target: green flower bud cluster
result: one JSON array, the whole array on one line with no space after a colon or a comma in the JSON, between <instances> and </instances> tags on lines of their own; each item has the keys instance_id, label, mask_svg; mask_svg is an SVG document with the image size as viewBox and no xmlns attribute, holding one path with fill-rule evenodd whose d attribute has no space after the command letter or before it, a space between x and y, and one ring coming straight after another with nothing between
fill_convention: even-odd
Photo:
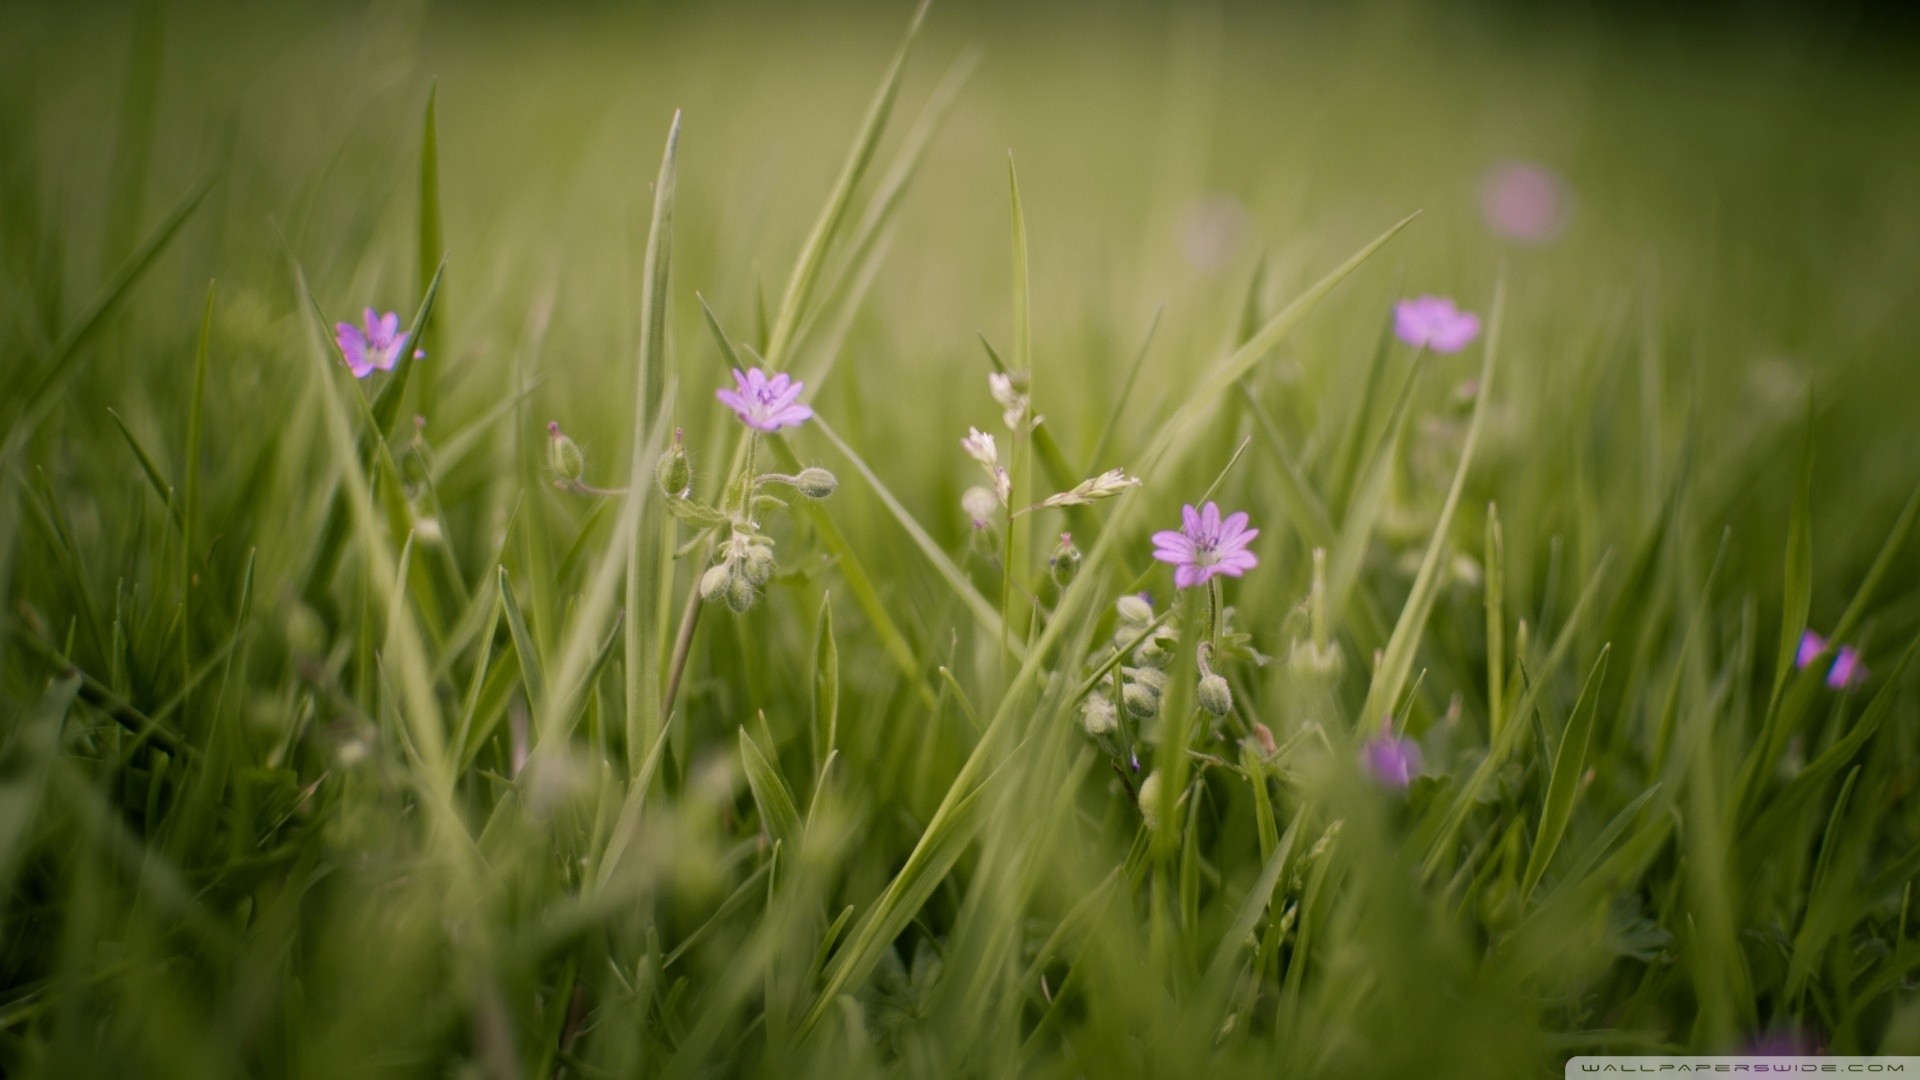
<instances>
[{"instance_id":1,"label":"green flower bud cluster","mask_svg":"<svg viewBox=\"0 0 1920 1080\"><path fill-rule=\"evenodd\" d=\"M755 533L735 531L723 547L721 559L703 573L699 586L700 594L704 601L723 600L734 612L744 612L753 606L759 588L772 578L776 565L771 539Z\"/></svg>"},{"instance_id":2,"label":"green flower bud cluster","mask_svg":"<svg viewBox=\"0 0 1920 1080\"><path fill-rule=\"evenodd\" d=\"M774 473L753 475L750 467L733 481L721 506L708 505L692 497L695 475L685 450L682 433L676 429L672 442L656 462L655 479L671 513L698 529L696 535L681 551L690 550L706 536L726 537L718 543L717 560L702 573L697 588L703 602L724 602L735 612L747 612L778 569L773 540L761 531L756 519L762 509L785 507L786 502L759 489L771 485L787 486L809 499L826 499L837 487L837 479L826 468L808 467L793 475Z\"/></svg>"}]
</instances>

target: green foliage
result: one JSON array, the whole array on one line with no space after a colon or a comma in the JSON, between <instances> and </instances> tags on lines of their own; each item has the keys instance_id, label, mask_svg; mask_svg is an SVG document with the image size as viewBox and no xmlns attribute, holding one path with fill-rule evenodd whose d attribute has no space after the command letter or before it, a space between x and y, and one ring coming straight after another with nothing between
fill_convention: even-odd
<instances>
[{"instance_id":1,"label":"green foliage","mask_svg":"<svg viewBox=\"0 0 1920 1080\"><path fill-rule=\"evenodd\" d=\"M1582 25L1584 35L1435 35L1437 10L853 13L581 10L532 31L525 13L428 5L343 12L140 4L137 12L0 12L0 131L0 753L0 1073L24 1076L1539 1076L1579 1051L1731 1050L1765 1033L1796 1033L1836 1052L1920 1051L1913 889L1920 870L1919 624L1912 235L1920 218L1919 83L1897 49L1777 62L1792 33ZM1472 189L1504 153L1551 158L1575 198L1564 233L1528 248L1486 230ZM1259 566L1177 596L1149 538L1205 499L1252 515ZM750 439L712 391L751 365L803 379L814 421ZM1487 323L1465 354L1414 353L1391 334L1394 299L1449 292ZM341 365L331 328L368 307L410 314L407 358L362 382ZM959 503L980 472L957 445L971 425L998 437L1011 491L984 528ZM1425 764L1404 791L1370 774L1361 747L1384 729L1418 741ZM1841 688L1796 661L1806 629L1861 650L1869 674ZM1023 393L1042 423L1009 432L999 398ZM1044 501L1115 468L1099 497Z\"/></svg>"}]
</instances>

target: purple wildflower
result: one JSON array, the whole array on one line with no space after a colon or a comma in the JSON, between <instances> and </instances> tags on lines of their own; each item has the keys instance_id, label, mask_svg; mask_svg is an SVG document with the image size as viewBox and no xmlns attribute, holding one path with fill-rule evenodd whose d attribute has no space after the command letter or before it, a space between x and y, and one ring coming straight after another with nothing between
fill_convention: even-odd
<instances>
[{"instance_id":1,"label":"purple wildflower","mask_svg":"<svg viewBox=\"0 0 1920 1080\"><path fill-rule=\"evenodd\" d=\"M1397 302L1395 309L1395 333L1402 341L1411 346L1429 348L1435 352L1448 354L1460 352L1479 334L1481 324L1478 315L1459 309L1451 299L1422 294L1419 298Z\"/></svg>"},{"instance_id":2,"label":"purple wildflower","mask_svg":"<svg viewBox=\"0 0 1920 1080\"><path fill-rule=\"evenodd\" d=\"M336 327L336 343L349 369L356 378L366 378L375 370L392 371L407 346L407 335L400 331L399 316L393 312L378 314L372 307L364 310L362 326L340 321Z\"/></svg>"},{"instance_id":3,"label":"purple wildflower","mask_svg":"<svg viewBox=\"0 0 1920 1080\"><path fill-rule=\"evenodd\" d=\"M1806 630L1801 637L1795 657L1795 669L1804 669L1814 662L1827 648L1827 642L1822 636L1811 630Z\"/></svg>"},{"instance_id":4,"label":"purple wildflower","mask_svg":"<svg viewBox=\"0 0 1920 1080\"><path fill-rule=\"evenodd\" d=\"M1239 511L1223 519L1216 503L1209 501L1199 511L1189 504L1182 507L1183 526L1179 531L1162 531L1154 534L1154 559L1176 565L1175 582L1178 589L1197 586L1220 574L1237 577L1257 565L1257 557L1247 548L1260 530L1247 528L1248 514Z\"/></svg>"},{"instance_id":5,"label":"purple wildflower","mask_svg":"<svg viewBox=\"0 0 1920 1080\"><path fill-rule=\"evenodd\" d=\"M1373 777L1384 786L1406 789L1421 770L1421 752L1415 740L1382 733L1369 740L1362 749L1362 763Z\"/></svg>"},{"instance_id":6,"label":"purple wildflower","mask_svg":"<svg viewBox=\"0 0 1920 1080\"><path fill-rule=\"evenodd\" d=\"M1857 685L1865 680L1868 673L1866 667L1860 660L1858 651L1853 646L1842 646L1838 650L1826 680L1828 687L1835 689L1841 689Z\"/></svg>"},{"instance_id":7,"label":"purple wildflower","mask_svg":"<svg viewBox=\"0 0 1920 1080\"><path fill-rule=\"evenodd\" d=\"M795 404L804 384L791 380L786 373L777 373L770 378L759 368L755 367L744 373L737 369L732 371L737 390L719 389L716 397L734 411L745 424L760 431L772 432L784 427L795 426L813 417L813 412L808 406Z\"/></svg>"},{"instance_id":8,"label":"purple wildflower","mask_svg":"<svg viewBox=\"0 0 1920 1080\"><path fill-rule=\"evenodd\" d=\"M1834 689L1842 689L1862 683L1869 674L1854 646L1840 646L1835 653L1826 678L1827 685ZM1815 663L1830 647L1831 643L1812 630L1806 630L1801 637L1795 656L1796 669L1804 669Z\"/></svg>"},{"instance_id":9,"label":"purple wildflower","mask_svg":"<svg viewBox=\"0 0 1920 1080\"><path fill-rule=\"evenodd\" d=\"M1537 244L1553 239L1565 226L1569 214L1567 185L1557 173L1537 163L1509 161L1497 164L1485 175L1480 192L1481 209L1488 224L1496 233L1524 243Z\"/></svg>"},{"instance_id":10,"label":"purple wildflower","mask_svg":"<svg viewBox=\"0 0 1920 1080\"><path fill-rule=\"evenodd\" d=\"M1812 1034L1789 1027L1771 1029L1755 1036L1742 1046L1739 1052L1741 1056L1774 1057L1808 1056L1817 1053L1818 1047Z\"/></svg>"}]
</instances>

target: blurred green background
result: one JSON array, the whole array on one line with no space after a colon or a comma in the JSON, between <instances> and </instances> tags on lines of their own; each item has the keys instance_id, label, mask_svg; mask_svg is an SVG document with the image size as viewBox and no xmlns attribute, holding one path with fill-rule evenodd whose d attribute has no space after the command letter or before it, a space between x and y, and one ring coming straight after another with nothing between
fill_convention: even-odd
<instances>
[{"instance_id":1,"label":"blurred green background","mask_svg":"<svg viewBox=\"0 0 1920 1080\"><path fill-rule=\"evenodd\" d=\"M777 526L785 574L760 607L703 623L643 829L642 853L597 881L643 749L622 713L623 656L596 672L561 793L527 794L520 648L492 605L496 562L526 611L531 650L556 669L605 636L573 634L613 521L610 503L555 493L544 474L545 423L557 420L586 452L588 479L627 483L653 177L675 110L682 120L667 327L673 425L684 427L702 492L718 486L738 429L709 395L727 379L697 296L738 341L757 340L911 12L902 5L9 4L0 9L0 553L10 634L52 643L64 664L17 648L2 665L0 1060L23 1075L1555 1075L1566 1052L1733 1048L1768 1032L1846 1051L1920 1048L1920 1010L1909 990L1917 710L1898 657L1920 628L1920 571L1898 543L1857 628L1876 680L1857 696L1792 683L1801 726L1776 759L1756 748L1788 676L1776 680L1775 641L1792 634L1794 496L1810 459L1809 626L1831 627L1920 479L1920 43L1894 7L1072 4L935 5L908 66L875 174L941 79L971 70L885 236L885 260L798 357L816 409L990 598L999 581L958 499L977 476L955 450L968 425L997 427L978 336L1008 355L1012 336L1007 160L1015 162L1030 240L1036 406L1076 466L1133 466L1203 375L1255 324L1405 215L1421 215L1262 360L1189 453L1128 498L1146 501L1055 666L1098 659L1112 600L1148 571L1146 536L1198 496L1249 438L1219 494L1262 527L1261 568L1230 587L1255 647L1284 661L1310 590L1309 533L1277 493L1288 454L1341 523L1354 515L1341 456L1389 414L1404 350L1369 380L1396 299L1432 291L1489 316L1497 280L1507 289L1497 385L1459 516L1442 536L1454 559L1415 666L1408 732L1425 739L1431 762L1408 800L1381 796L1334 762L1209 767L1180 859L1144 869L1140 813L1073 725L1070 703L1013 697L1028 739L991 759L1006 768L965 854L798 1050L781 1041L811 1002L823 965L905 864L1007 687L994 643L817 425L781 437L842 489L826 505L920 666L900 673L814 527ZM356 546L331 588L302 592L338 475L297 268L328 322L419 298L422 115L434 94L446 276L433 323L440 380L420 434L439 456L428 503L451 569L411 601L427 628L433 699L452 732L471 685L485 733L449 781L472 834L456 843L426 812L418 749L399 735L384 588ZM1424 359L1380 517L1336 633L1348 661L1327 708L1282 661L1233 675L1245 716L1285 742L1356 720L1374 653L1404 601L1458 454L1480 353ZM1487 753L1486 505L1504 524L1508 642L1545 689L1496 792L1460 795ZM1586 672L1616 646L1565 850L1523 934L1511 899ZM1199 976L1272 853L1257 825L1301 823L1300 848L1254 935L1272 938L1228 1009ZM202 757L175 760L122 737L99 699L37 749L36 704L69 665L147 714L167 706ZM198 184L213 186L132 294L69 362L59 399L26 406L51 357L117 268ZM1565 228L1540 244L1491 231L1481 186L1500 162L1538 162L1564 182ZM816 780L805 721L815 689L818 608L830 594L842 672L841 760L835 783ZM810 835L796 872L735 753L749 727L801 798ZM190 586L154 487L200 477ZM183 449L208 280L217 279L197 462ZM1420 846L1459 797L1465 824L1443 875L1415 885ZM1088 461L1159 311L1110 460ZM1134 904L1068 917L1117 867ZM1568 615L1611 552L1594 610ZM669 569L672 610L699 568Z\"/></svg>"}]
</instances>

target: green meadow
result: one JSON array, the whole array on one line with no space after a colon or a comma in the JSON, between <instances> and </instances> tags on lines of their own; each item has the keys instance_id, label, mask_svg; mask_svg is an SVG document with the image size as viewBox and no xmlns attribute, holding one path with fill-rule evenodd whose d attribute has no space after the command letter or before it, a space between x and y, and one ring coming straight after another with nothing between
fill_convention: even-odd
<instances>
[{"instance_id":1,"label":"green meadow","mask_svg":"<svg viewBox=\"0 0 1920 1080\"><path fill-rule=\"evenodd\" d=\"M667 5L141 3L0 9L0 1072L25 1077L1559 1076L1568 1056L1752 1050L1920 1054L1920 698L1910 663L1920 638L1920 65L1905 33L1787 14L1479 5ZM1424 296L1451 298L1461 341L1405 323Z\"/></svg>"}]
</instances>

